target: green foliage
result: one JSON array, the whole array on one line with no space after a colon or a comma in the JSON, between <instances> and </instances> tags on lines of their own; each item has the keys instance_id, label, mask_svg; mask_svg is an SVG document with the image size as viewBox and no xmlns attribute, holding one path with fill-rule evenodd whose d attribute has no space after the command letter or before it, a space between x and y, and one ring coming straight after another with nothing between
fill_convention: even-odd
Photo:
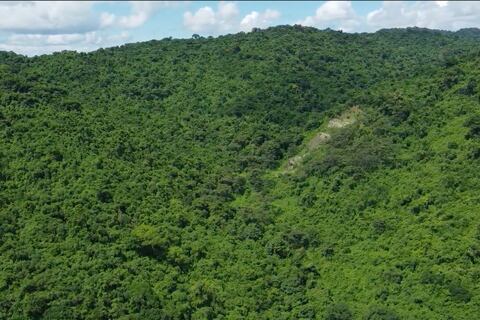
<instances>
[{"instance_id":1,"label":"green foliage","mask_svg":"<svg viewBox=\"0 0 480 320\"><path fill-rule=\"evenodd\" d=\"M465 123L465 125L469 130L466 136L466 139L480 138L480 115L476 114L468 119Z\"/></svg>"},{"instance_id":2,"label":"green foliage","mask_svg":"<svg viewBox=\"0 0 480 320\"><path fill-rule=\"evenodd\" d=\"M394 312L382 307L372 307L366 315L364 319L367 320L398 320L400 319Z\"/></svg>"},{"instance_id":3,"label":"green foliage","mask_svg":"<svg viewBox=\"0 0 480 320\"><path fill-rule=\"evenodd\" d=\"M480 300L480 226L478 222L480 177L479 57L478 29L461 30L455 33L415 28L382 30L371 34L353 34L295 26L283 26L215 38L170 39L125 45L89 53L63 52L31 58L0 51L0 280L0 319L476 319ZM302 152L312 137L325 130L330 120L355 107L363 113L355 123L328 129L329 136L302 158L295 170L284 172L285 163Z\"/></svg>"},{"instance_id":4,"label":"green foliage","mask_svg":"<svg viewBox=\"0 0 480 320\"><path fill-rule=\"evenodd\" d=\"M343 304L335 304L337 305L330 306L327 310L326 316L325 319L328 320L348 320L353 319L353 316L347 305Z\"/></svg>"}]
</instances>

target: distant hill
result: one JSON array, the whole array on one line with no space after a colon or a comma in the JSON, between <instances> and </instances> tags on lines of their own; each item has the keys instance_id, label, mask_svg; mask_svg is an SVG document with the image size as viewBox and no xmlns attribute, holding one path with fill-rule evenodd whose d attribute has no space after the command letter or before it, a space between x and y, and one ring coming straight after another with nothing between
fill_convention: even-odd
<instances>
[{"instance_id":1,"label":"distant hill","mask_svg":"<svg viewBox=\"0 0 480 320\"><path fill-rule=\"evenodd\" d=\"M480 82L478 28L447 32L415 28L382 30L375 33L352 34L297 26L279 26L253 32L205 38L155 40L99 50L90 53L62 52L30 58L0 51L0 301L0 319L476 319L480 302L480 196Z\"/></svg>"},{"instance_id":2,"label":"distant hill","mask_svg":"<svg viewBox=\"0 0 480 320\"><path fill-rule=\"evenodd\" d=\"M475 39L480 39L480 29L478 28L465 28L457 31L456 34L459 35Z\"/></svg>"}]
</instances>

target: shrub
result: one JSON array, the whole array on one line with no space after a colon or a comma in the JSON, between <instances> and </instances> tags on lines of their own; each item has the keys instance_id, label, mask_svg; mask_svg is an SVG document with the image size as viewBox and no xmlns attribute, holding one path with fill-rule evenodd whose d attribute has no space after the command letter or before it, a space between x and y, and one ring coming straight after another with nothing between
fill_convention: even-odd
<instances>
[{"instance_id":1,"label":"shrub","mask_svg":"<svg viewBox=\"0 0 480 320\"><path fill-rule=\"evenodd\" d=\"M466 136L464 137L467 139L479 138L480 136L480 115L474 115L469 118L464 124L469 130Z\"/></svg>"},{"instance_id":2,"label":"shrub","mask_svg":"<svg viewBox=\"0 0 480 320\"><path fill-rule=\"evenodd\" d=\"M327 310L325 319L328 320L348 320L353 319L353 317L352 313L346 304L342 303L340 303L333 305L329 306Z\"/></svg>"},{"instance_id":3,"label":"shrub","mask_svg":"<svg viewBox=\"0 0 480 320\"><path fill-rule=\"evenodd\" d=\"M376 306L371 308L364 318L366 320L400 320L400 317L394 312L383 307Z\"/></svg>"},{"instance_id":4,"label":"shrub","mask_svg":"<svg viewBox=\"0 0 480 320\"><path fill-rule=\"evenodd\" d=\"M470 292L465 288L460 285L462 284L456 283L451 283L448 287L448 289L449 293L453 300L460 302L466 303L470 301L472 296Z\"/></svg>"}]
</instances>

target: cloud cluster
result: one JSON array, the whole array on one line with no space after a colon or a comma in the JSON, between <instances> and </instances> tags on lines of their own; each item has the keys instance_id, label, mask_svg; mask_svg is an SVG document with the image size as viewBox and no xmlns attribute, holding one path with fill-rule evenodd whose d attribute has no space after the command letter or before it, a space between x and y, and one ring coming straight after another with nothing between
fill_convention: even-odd
<instances>
[{"instance_id":1,"label":"cloud cluster","mask_svg":"<svg viewBox=\"0 0 480 320\"><path fill-rule=\"evenodd\" d=\"M107 44L115 45L126 42L131 38L129 33L124 31L117 34L109 35L102 35L96 31L84 33L56 34L14 34L8 37L6 43L0 43L0 50L12 51L29 55L45 54L57 51L69 50L86 51L94 50Z\"/></svg>"},{"instance_id":2,"label":"cloud cluster","mask_svg":"<svg viewBox=\"0 0 480 320\"><path fill-rule=\"evenodd\" d=\"M0 50L12 50L16 52L30 55L68 49L87 51L101 47L117 45L131 39L131 32L153 19L160 12L169 8L187 6L189 2L173 1L132 1L128 2L129 13L121 13L108 11L121 4L99 6L100 2L90 1L8 1L0 3ZM354 9L361 4L353 5L351 1L325 1L312 14L297 21L282 21L282 23L294 23L321 28L331 28L348 32L369 32L383 28L415 26L438 29L453 30L468 27L480 27L480 2L456 1L399 1L393 2L387 1L378 4L378 8L367 13L360 14ZM241 31L248 31L256 27L264 28L279 23L281 15L279 11L272 9L261 11L252 11L242 14L240 8L241 2L221 1L215 7L205 6L195 11L183 10L183 30L206 35L216 35ZM182 26L171 26L181 30ZM102 7L110 9L101 10Z\"/></svg>"},{"instance_id":3,"label":"cloud cluster","mask_svg":"<svg viewBox=\"0 0 480 320\"><path fill-rule=\"evenodd\" d=\"M382 28L407 27L415 26L435 29L454 30L469 27L480 27L480 2L456 1L418 1L414 2L406 1L384 1L379 8L370 12L364 16L358 15L353 8L351 1L329 1L324 3L316 10L315 15L307 17L297 23L307 26L314 26L320 28L324 28L328 27L345 31L350 32L375 31Z\"/></svg>"},{"instance_id":4,"label":"cloud cluster","mask_svg":"<svg viewBox=\"0 0 480 320\"><path fill-rule=\"evenodd\" d=\"M98 21L93 14L91 10L92 2L82 2L28 1L24 2L18 1L11 1L9 2L0 2L0 30L9 31L16 33L33 33L42 34L55 33L86 32L94 30L99 27Z\"/></svg>"},{"instance_id":5,"label":"cloud cluster","mask_svg":"<svg viewBox=\"0 0 480 320\"><path fill-rule=\"evenodd\" d=\"M280 12L268 8L265 12L261 13L254 11L248 14L241 20L240 25L241 29L245 31L249 31L255 27L263 28L271 25L274 21L280 17Z\"/></svg>"},{"instance_id":6,"label":"cloud cluster","mask_svg":"<svg viewBox=\"0 0 480 320\"><path fill-rule=\"evenodd\" d=\"M208 6L199 9L193 13L189 11L185 12L183 19L184 25L188 30L199 33L218 34L227 32L248 31L255 27L265 27L272 24L277 19L280 17L280 12L271 9L261 12L253 11L241 18L239 10L236 3L232 2L219 2L217 10L215 10Z\"/></svg>"},{"instance_id":7,"label":"cloud cluster","mask_svg":"<svg viewBox=\"0 0 480 320\"><path fill-rule=\"evenodd\" d=\"M320 28L331 28L348 32L364 32L375 31L382 28L403 27L415 26L435 29L456 30L467 27L480 27L480 2L456 1L384 1L379 8L364 15L358 14L354 9L351 1L326 1L319 6L314 14L296 22L298 24ZM277 10L268 9L263 12L252 11L241 19L236 3L228 2L220 2L217 11L208 6L201 8L194 13L187 11L184 15L184 25L189 31L212 34L218 34L237 31L248 31L255 27L266 27L275 23L281 15Z\"/></svg>"},{"instance_id":8,"label":"cloud cluster","mask_svg":"<svg viewBox=\"0 0 480 320\"><path fill-rule=\"evenodd\" d=\"M227 32L233 30L234 26L234 22L238 15L239 11L236 4L229 2L220 2L216 11L208 6L200 8L194 13L188 11L184 13L184 26L188 29L195 32Z\"/></svg>"},{"instance_id":9,"label":"cloud cluster","mask_svg":"<svg viewBox=\"0 0 480 320\"><path fill-rule=\"evenodd\" d=\"M410 2L390 2L384 1L382 7L367 14L367 24L374 29L393 27L402 27L415 26L435 29L456 30L468 27L480 27L480 2L458 1Z\"/></svg>"},{"instance_id":10,"label":"cloud cluster","mask_svg":"<svg viewBox=\"0 0 480 320\"><path fill-rule=\"evenodd\" d=\"M315 15L306 17L303 21L298 21L299 24L307 26L313 26L321 28L325 28L329 27L346 31L353 31L361 25L362 18L355 13L351 1L328 1L323 4L316 10Z\"/></svg>"},{"instance_id":11,"label":"cloud cluster","mask_svg":"<svg viewBox=\"0 0 480 320\"><path fill-rule=\"evenodd\" d=\"M87 1L9 1L0 3L0 36L4 34L4 39L0 44L0 50L9 50L29 55L46 53L61 50L77 50L86 51L93 50L99 47L116 45L127 41L130 37L126 30L139 27L157 13L160 9L177 5L177 1L160 1L154 2L150 1L130 2L130 14L123 16L117 16L110 12L98 12L93 8L99 2Z\"/></svg>"},{"instance_id":12,"label":"cloud cluster","mask_svg":"<svg viewBox=\"0 0 480 320\"><path fill-rule=\"evenodd\" d=\"M178 1L131 1L132 11L130 15L118 17L117 22L120 27L130 28L134 28L138 27L142 25L155 14L161 9L164 8L175 6L180 2ZM115 16L112 20L112 24L115 22Z\"/></svg>"}]
</instances>

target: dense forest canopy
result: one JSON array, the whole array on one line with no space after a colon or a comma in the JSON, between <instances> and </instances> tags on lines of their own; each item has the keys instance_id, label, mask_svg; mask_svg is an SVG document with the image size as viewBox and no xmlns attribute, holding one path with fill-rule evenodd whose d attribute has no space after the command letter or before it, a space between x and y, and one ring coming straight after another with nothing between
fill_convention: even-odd
<instances>
[{"instance_id":1,"label":"dense forest canopy","mask_svg":"<svg viewBox=\"0 0 480 320\"><path fill-rule=\"evenodd\" d=\"M0 319L476 319L480 311L480 31L474 28L451 32L414 28L381 30L375 33L353 34L295 26L282 26L214 38L166 39L102 49L90 53L62 52L32 58L0 51Z\"/></svg>"}]
</instances>

